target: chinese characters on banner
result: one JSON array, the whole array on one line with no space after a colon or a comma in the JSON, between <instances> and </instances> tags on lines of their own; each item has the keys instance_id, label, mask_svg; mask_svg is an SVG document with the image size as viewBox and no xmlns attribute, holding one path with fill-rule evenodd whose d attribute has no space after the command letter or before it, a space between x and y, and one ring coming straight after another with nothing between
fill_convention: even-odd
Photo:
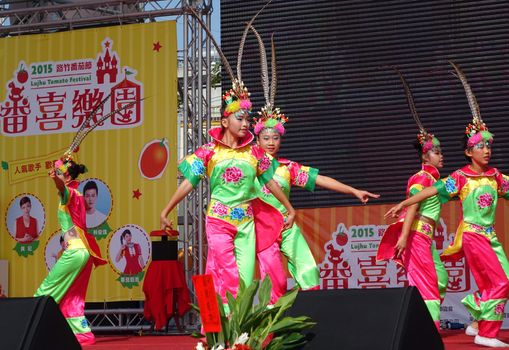
<instances>
[{"instance_id":1,"label":"chinese characters on banner","mask_svg":"<svg viewBox=\"0 0 509 350\"><path fill-rule=\"evenodd\" d=\"M343 223L339 223L337 227L323 247L325 255L322 261L318 261L322 289L359 288L391 288L408 286L408 281L403 267L393 262L379 261L375 258L379 243L387 225L358 225L347 226ZM445 264L449 278L446 298L441 308L441 319L465 323L469 322L469 314L459 301L466 295L476 290L474 281L463 259L456 262L449 262ZM434 240L437 250L440 252L453 241L454 233L449 233L442 218L434 234Z\"/></svg>"},{"instance_id":2,"label":"chinese characters on banner","mask_svg":"<svg viewBox=\"0 0 509 350\"><path fill-rule=\"evenodd\" d=\"M163 21L155 23L134 24L0 38L0 52L4 53L0 67L0 175L1 191L0 210L4 218L0 238L0 258L9 261L9 297L27 297L32 295L61 254L60 227L57 214L60 201L54 184L48 173L57 159L61 158L80 128L85 127L108 115L87 137L73 156L75 161L86 166L86 173L80 176L78 190L83 195L88 233L95 236L102 254L111 264L94 270L87 293L87 301L143 300L144 273L151 259L150 239L145 233L154 229L154 215L177 185L177 38L175 21ZM128 105L125 109L111 116L110 112ZM150 96L150 104L140 100Z\"/></svg>"},{"instance_id":3,"label":"chinese characters on banner","mask_svg":"<svg viewBox=\"0 0 509 350\"><path fill-rule=\"evenodd\" d=\"M136 71L129 67L122 67L119 54L112 49L113 41L106 37L101 44L102 51L98 53L96 58L83 58L74 60L58 61L34 62L27 65L24 61L20 61L12 79L6 83L7 93L5 99L0 103L1 133L6 136L20 136L50 134L76 131L82 126L86 118L99 104L107 96L111 94L109 101L104 105L97 108L95 116L88 123L95 123L101 117L112 111L132 102L137 101L133 106L115 114L103 122L98 128L104 130L136 127L142 124L143 120L142 110L143 84L135 79Z\"/></svg>"}]
</instances>

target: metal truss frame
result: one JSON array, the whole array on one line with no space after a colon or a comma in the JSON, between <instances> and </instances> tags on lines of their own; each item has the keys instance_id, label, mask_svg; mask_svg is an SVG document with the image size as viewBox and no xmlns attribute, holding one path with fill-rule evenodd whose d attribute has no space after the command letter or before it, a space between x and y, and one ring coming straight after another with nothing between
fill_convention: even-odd
<instances>
[{"instance_id":1,"label":"metal truss frame","mask_svg":"<svg viewBox=\"0 0 509 350\"><path fill-rule=\"evenodd\" d=\"M179 82L179 91L182 101L181 113L184 131L183 148L186 153L192 152L207 141L206 131L211 127L211 41L194 17L185 15L185 7L193 7L210 29L212 7L211 0L183 0L159 1L123 0L43 1L6 0L0 3L0 37L51 32L96 26L135 23L144 23L154 21L158 18L181 20L183 28L182 58L183 75ZM204 229L204 216L209 196L207 181L202 181L197 187L183 202L180 210L182 221L181 237L184 251L184 263L187 282L190 290L193 291L191 277L196 274L203 274L206 254L206 247ZM147 328L141 321L142 314L137 309L87 310L93 329L122 330L141 330ZM196 314L192 312L184 320L184 329L198 329L199 321ZM195 295L192 291L192 302L196 303Z\"/></svg>"}]
</instances>

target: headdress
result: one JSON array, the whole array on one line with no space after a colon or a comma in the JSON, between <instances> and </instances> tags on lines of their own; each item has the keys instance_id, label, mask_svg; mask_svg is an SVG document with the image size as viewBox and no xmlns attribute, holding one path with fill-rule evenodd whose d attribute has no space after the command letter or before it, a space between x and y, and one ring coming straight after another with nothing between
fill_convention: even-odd
<instances>
[{"instance_id":1,"label":"headdress","mask_svg":"<svg viewBox=\"0 0 509 350\"><path fill-rule=\"evenodd\" d=\"M258 41L260 54L261 74L262 85L265 99L265 104L258 113L260 117L254 118L255 124L254 131L257 136L263 129L268 128L273 129L281 135L284 135L285 131L284 125L288 119L283 113L281 113L279 108L276 108L274 103L275 99L277 84L277 71L275 47L273 34L271 37L271 51L272 55L271 66L272 69L270 86L269 88L268 71L268 67L265 46L259 34L253 26L249 24L249 27Z\"/></svg>"},{"instance_id":2,"label":"headdress","mask_svg":"<svg viewBox=\"0 0 509 350\"><path fill-rule=\"evenodd\" d=\"M272 0L269 0L251 19L247 24L242 36L239 46L237 58L237 75L236 78L229 63L215 39L201 18L191 6L184 9L194 16L210 38L218 53L222 61L224 67L232 82L232 88L226 91L222 96L225 106L222 117L227 117L240 111L250 111L252 107L252 104L250 100L250 94L247 88L242 81L241 70L241 65L244 46L249 28L256 18Z\"/></svg>"},{"instance_id":3,"label":"headdress","mask_svg":"<svg viewBox=\"0 0 509 350\"><path fill-rule=\"evenodd\" d=\"M419 128L419 132L417 135L417 139L421 148L423 154L426 153L434 148L440 148L440 143L438 139L432 134L427 131L422 124L416 110L414 102L412 93L403 75L398 68L392 67L396 72L399 76L404 88L408 104L410 110L414 120Z\"/></svg>"},{"instance_id":4,"label":"headdress","mask_svg":"<svg viewBox=\"0 0 509 350\"><path fill-rule=\"evenodd\" d=\"M467 147L470 148L474 146L481 141L485 141L491 143L493 142L493 134L489 132L486 125L481 118L479 106L473 93L464 74L458 65L451 61L448 62L452 65L456 72L456 75L460 80L464 88L467 98L472 114L472 122L467 125L465 132L468 138Z\"/></svg>"},{"instance_id":5,"label":"headdress","mask_svg":"<svg viewBox=\"0 0 509 350\"><path fill-rule=\"evenodd\" d=\"M103 116L96 121L92 124L89 123L99 110L99 109L103 107L112 94L110 92L102 101L98 103L92 111L85 119L81 126L78 130L71 143L69 147L61 158L55 162L55 166L62 174L66 174L72 160L72 154L78 150L81 143L90 132L107 119L113 115L133 106L135 104L144 99L144 98L130 102L119 108Z\"/></svg>"}]
</instances>

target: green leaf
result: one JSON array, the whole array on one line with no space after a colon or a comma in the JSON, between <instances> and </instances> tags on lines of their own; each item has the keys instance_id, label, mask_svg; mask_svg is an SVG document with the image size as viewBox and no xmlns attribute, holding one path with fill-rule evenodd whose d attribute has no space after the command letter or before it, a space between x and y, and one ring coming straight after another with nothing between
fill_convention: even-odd
<instances>
[{"instance_id":1,"label":"green leaf","mask_svg":"<svg viewBox=\"0 0 509 350\"><path fill-rule=\"evenodd\" d=\"M299 317L285 317L281 320L274 324L271 329L271 332L278 333L284 331L299 331L313 326L317 323L312 321L310 317L304 316Z\"/></svg>"},{"instance_id":2,"label":"green leaf","mask_svg":"<svg viewBox=\"0 0 509 350\"><path fill-rule=\"evenodd\" d=\"M191 335L191 337L201 339L201 338L206 337L204 335L199 332L193 332Z\"/></svg>"},{"instance_id":3,"label":"green leaf","mask_svg":"<svg viewBox=\"0 0 509 350\"><path fill-rule=\"evenodd\" d=\"M252 312L252 307L255 296L259 285L258 281L253 281L247 289L245 289L243 293L239 296L238 318L238 322L241 326L244 323L248 315L248 314Z\"/></svg>"},{"instance_id":4,"label":"green leaf","mask_svg":"<svg viewBox=\"0 0 509 350\"><path fill-rule=\"evenodd\" d=\"M290 308L293 304L295 300L298 293L298 289L295 288L285 294L276 302L275 306L276 306L280 307L280 311L281 313L285 311Z\"/></svg>"},{"instance_id":5,"label":"green leaf","mask_svg":"<svg viewBox=\"0 0 509 350\"><path fill-rule=\"evenodd\" d=\"M189 303L190 307L198 313L200 313L200 310L198 306L194 304L190 303L190 305Z\"/></svg>"},{"instance_id":6,"label":"green leaf","mask_svg":"<svg viewBox=\"0 0 509 350\"><path fill-rule=\"evenodd\" d=\"M8 170L9 166L8 167L8 162L4 161L1 161L1 165L3 170Z\"/></svg>"},{"instance_id":7,"label":"green leaf","mask_svg":"<svg viewBox=\"0 0 509 350\"><path fill-rule=\"evenodd\" d=\"M266 307L270 301L272 286L271 280L270 279L268 275L266 275L261 285L259 292L259 307Z\"/></svg>"},{"instance_id":8,"label":"green leaf","mask_svg":"<svg viewBox=\"0 0 509 350\"><path fill-rule=\"evenodd\" d=\"M293 349L306 343L307 339L299 332L316 324L307 316L293 317L285 316L285 311L289 309L294 303L298 290L294 289L282 296L274 306L268 307L267 305L270 300L271 282L267 277L262 283L254 280L247 288L241 280L236 298L230 293L225 293L228 304L224 304L220 296L216 295L218 302L222 328L220 333L206 333L208 347L211 348L222 343L227 348L232 346L241 333L247 332L249 336L247 344L254 350L262 350L262 345L270 333L275 335L264 350L278 350ZM254 298L258 291L259 303L253 306ZM194 305L194 309L199 312L199 308ZM225 312L225 308L229 308L229 312Z\"/></svg>"}]
</instances>

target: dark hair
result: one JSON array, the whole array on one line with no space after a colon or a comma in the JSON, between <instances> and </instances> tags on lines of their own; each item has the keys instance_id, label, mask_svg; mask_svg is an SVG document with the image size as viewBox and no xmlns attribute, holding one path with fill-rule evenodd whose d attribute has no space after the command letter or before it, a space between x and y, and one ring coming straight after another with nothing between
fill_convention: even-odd
<instances>
[{"instance_id":1,"label":"dark hair","mask_svg":"<svg viewBox=\"0 0 509 350\"><path fill-rule=\"evenodd\" d=\"M423 162L423 154L422 147L419 141L419 140L415 139L413 143L413 147L417 150L417 152L419 159L420 162Z\"/></svg>"},{"instance_id":2,"label":"dark hair","mask_svg":"<svg viewBox=\"0 0 509 350\"><path fill-rule=\"evenodd\" d=\"M64 242L64 237L62 236L61 235L59 240L60 244Z\"/></svg>"},{"instance_id":3,"label":"dark hair","mask_svg":"<svg viewBox=\"0 0 509 350\"><path fill-rule=\"evenodd\" d=\"M69 161L70 164L68 168L68 173L72 180L76 179L79 175L84 173L86 172L86 168L85 165L81 164L78 164L73 161Z\"/></svg>"},{"instance_id":4,"label":"dark hair","mask_svg":"<svg viewBox=\"0 0 509 350\"><path fill-rule=\"evenodd\" d=\"M31 205L31 201L29 197L25 196L20 199L20 203L19 204L21 208L25 203L30 203Z\"/></svg>"},{"instance_id":5,"label":"dark hair","mask_svg":"<svg viewBox=\"0 0 509 350\"><path fill-rule=\"evenodd\" d=\"M89 190L93 189L97 192L95 193L98 194L98 187L96 183L96 182L91 180L86 183L83 189L83 193L84 193Z\"/></svg>"},{"instance_id":6,"label":"dark hair","mask_svg":"<svg viewBox=\"0 0 509 350\"><path fill-rule=\"evenodd\" d=\"M123 231L121 235L120 240L121 244L123 244L123 241L126 235L129 234L132 238L132 234L129 229L127 229Z\"/></svg>"},{"instance_id":7,"label":"dark hair","mask_svg":"<svg viewBox=\"0 0 509 350\"><path fill-rule=\"evenodd\" d=\"M465 151L469 149L468 143L469 136L466 134L464 134L462 140L462 149ZM471 163L472 161L471 157L470 157L465 154L464 155L464 156L467 162Z\"/></svg>"}]
</instances>

